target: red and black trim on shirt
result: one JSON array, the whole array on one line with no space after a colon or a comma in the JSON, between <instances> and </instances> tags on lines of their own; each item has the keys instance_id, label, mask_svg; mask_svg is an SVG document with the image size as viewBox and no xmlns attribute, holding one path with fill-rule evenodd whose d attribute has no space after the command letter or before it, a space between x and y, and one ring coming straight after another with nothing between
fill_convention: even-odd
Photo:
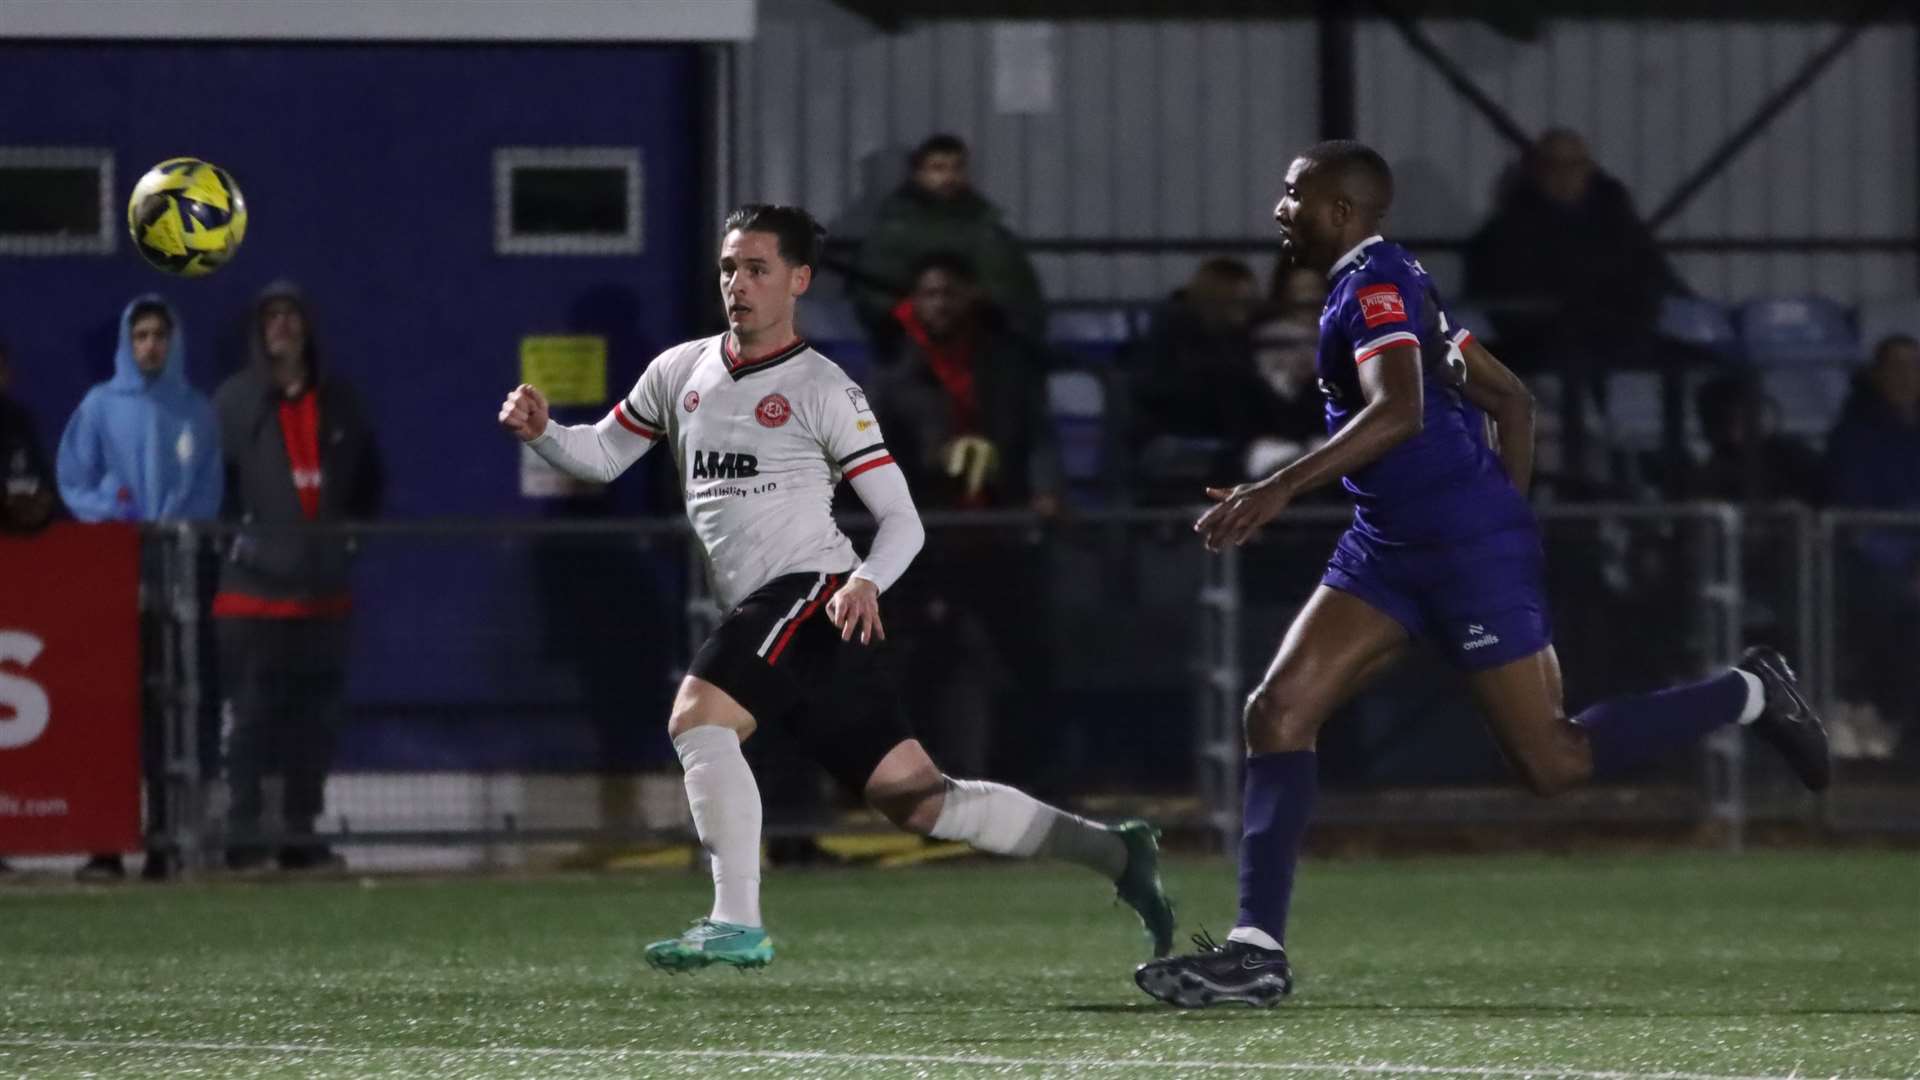
<instances>
[{"instance_id":1,"label":"red and black trim on shirt","mask_svg":"<svg viewBox=\"0 0 1920 1080\"><path fill-rule=\"evenodd\" d=\"M614 407L613 416L621 426L632 433L650 440L657 440L664 429L663 425L644 419L642 415L629 399L623 399Z\"/></svg>"},{"instance_id":2,"label":"red and black trim on shirt","mask_svg":"<svg viewBox=\"0 0 1920 1080\"><path fill-rule=\"evenodd\" d=\"M857 450L839 459L838 465L844 472L845 478L849 480L868 470L895 462L883 441Z\"/></svg>"},{"instance_id":3,"label":"red and black trim on shirt","mask_svg":"<svg viewBox=\"0 0 1920 1080\"><path fill-rule=\"evenodd\" d=\"M721 349L724 363L732 377L737 380L751 374L771 369L805 351L809 347L804 339L797 338L789 344L763 357L757 358L742 358L733 350L732 337L729 333L721 338Z\"/></svg>"}]
</instances>

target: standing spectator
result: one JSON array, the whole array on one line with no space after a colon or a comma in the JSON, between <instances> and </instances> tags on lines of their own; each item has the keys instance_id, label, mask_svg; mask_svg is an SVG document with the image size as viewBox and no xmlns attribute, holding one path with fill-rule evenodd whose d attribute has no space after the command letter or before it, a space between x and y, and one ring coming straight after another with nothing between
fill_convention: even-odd
<instances>
[{"instance_id":1,"label":"standing spectator","mask_svg":"<svg viewBox=\"0 0 1920 1080\"><path fill-rule=\"evenodd\" d=\"M1490 309L1501 353L1523 371L1556 371L1562 379L1563 434L1568 471L1579 481L1587 456L1585 402L1601 400L1606 372L1627 365L1649 366L1657 350L1653 330L1663 295L1688 292L1661 254L1650 229L1640 218L1624 185L1597 167L1583 138L1568 129L1550 129L1538 139L1519 167L1505 176L1494 214L1473 236L1466 255L1466 291Z\"/></svg>"},{"instance_id":2,"label":"standing spectator","mask_svg":"<svg viewBox=\"0 0 1920 1080\"><path fill-rule=\"evenodd\" d=\"M1051 515L1060 505L1061 472L1045 406L1044 357L1024 338L1005 329L984 299L972 264L959 254L936 252L923 257L912 271L913 289L891 312L899 328L897 348L873 379L874 406L883 429L896 433L889 445L925 510L1034 509ZM933 529L929 535L906 621L911 642L908 688L918 716L925 717L940 753L958 769L985 771L994 730L1007 728L1012 710L1043 699L1046 684L1045 591L1034 549L1010 544L1004 531Z\"/></svg>"},{"instance_id":3,"label":"standing spectator","mask_svg":"<svg viewBox=\"0 0 1920 1080\"><path fill-rule=\"evenodd\" d=\"M0 492L0 532L32 533L43 527L52 519L58 508L54 473L31 415L9 397L12 380L11 357L6 345L0 342L0 480L5 486Z\"/></svg>"},{"instance_id":4,"label":"standing spectator","mask_svg":"<svg viewBox=\"0 0 1920 1080\"><path fill-rule=\"evenodd\" d=\"M1849 527L1836 534L1844 544L1839 563L1841 616L1855 647L1838 650L1852 669L1840 671L1843 694L1857 693L1898 729L1907 753L1916 749L1915 725L1920 722L1920 672L1911 661L1912 642L1920 635L1920 534L1911 529ZM1904 333L1881 340L1866 371L1857 380L1827 441L1830 494L1835 506L1884 510L1920 510L1920 341Z\"/></svg>"},{"instance_id":5,"label":"standing spectator","mask_svg":"<svg viewBox=\"0 0 1920 1080\"><path fill-rule=\"evenodd\" d=\"M910 156L910 178L878 206L876 217L855 258L852 294L857 312L875 340L876 354L885 353L901 332L892 312L900 298L914 286L914 271L928 255L938 252L961 254L974 269L974 275L1002 322L1015 333L1038 342L1044 333L1045 314L1039 280L1019 241L1002 221L1000 210L973 189L968 176L968 146L956 136L940 133L925 140Z\"/></svg>"},{"instance_id":6,"label":"standing spectator","mask_svg":"<svg viewBox=\"0 0 1920 1080\"><path fill-rule=\"evenodd\" d=\"M122 312L113 378L90 389L66 426L57 451L57 476L61 497L75 517L85 522L206 520L218 514L223 488L217 427L209 400L187 383L185 338L177 315L161 297L149 294L132 300ZM161 833L167 825L161 721L150 695L144 703L142 758L147 780L149 835ZM83 881L124 878L124 866L118 854L96 854L79 872ZM158 605L143 595L143 654L154 656L165 622ZM170 872L166 850L151 847L142 874L156 879ZM142 550L142 581L154 581L163 552L148 544Z\"/></svg>"},{"instance_id":7,"label":"standing spectator","mask_svg":"<svg viewBox=\"0 0 1920 1080\"><path fill-rule=\"evenodd\" d=\"M7 345L0 341L0 480L5 484L0 490L0 533L32 533L44 527L52 518L57 508L54 476L30 414L10 398L11 380L11 360ZM11 872L11 866L0 857L0 875Z\"/></svg>"},{"instance_id":8,"label":"standing spectator","mask_svg":"<svg viewBox=\"0 0 1920 1080\"><path fill-rule=\"evenodd\" d=\"M218 513L223 489L216 426L208 399L188 385L184 369L186 350L177 315L159 295L145 295L129 303L122 314L114 377L91 388L66 426L58 448L57 469L60 494L75 517L83 521L148 521L209 519Z\"/></svg>"},{"instance_id":9,"label":"standing spectator","mask_svg":"<svg viewBox=\"0 0 1920 1080\"><path fill-rule=\"evenodd\" d=\"M369 518L378 511L383 479L370 425L350 384L323 368L308 307L296 286L284 281L268 286L256 303L248 335L250 363L223 384L216 395L229 475L228 516L261 528L236 535L214 604L230 696L231 728L227 750L230 790L228 865L234 869L256 868L270 857L262 837L263 777L276 774L282 780L281 830L293 837L310 836L323 804L324 784L344 706L348 642L350 540L337 534L308 532L302 525ZM301 840L282 845L276 855L283 870L339 865L327 845Z\"/></svg>"}]
</instances>

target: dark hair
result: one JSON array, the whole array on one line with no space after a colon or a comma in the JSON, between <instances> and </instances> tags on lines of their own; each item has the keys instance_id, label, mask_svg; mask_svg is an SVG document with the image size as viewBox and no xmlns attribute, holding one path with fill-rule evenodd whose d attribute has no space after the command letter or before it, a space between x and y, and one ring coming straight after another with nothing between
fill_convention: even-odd
<instances>
[{"instance_id":1,"label":"dark hair","mask_svg":"<svg viewBox=\"0 0 1920 1080\"><path fill-rule=\"evenodd\" d=\"M937 133L923 140L911 153L909 159L910 168L917 170L928 156L935 154L957 154L966 157L969 152L967 144L957 136L950 133Z\"/></svg>"},{"instance_id":2,"label":"dark hair","mask_svg":"<svg viewBox=\"0 0 1920 1080\"><path fill-rule=\"evenodd\" d=\"M1897 332L1884 337L1875 345L1872 355L1873 364L1880 364L1892 350L1900 347L1920 348L1920 340L1913 335L1903 332Z\"/></svg>"},{"instance_id":3,"label":"dark hair","mask_svg":"<svg viewBox=\"0 0 1920 1080\"><path fill-rule=\"evenodd\" d=\"M1313 144L1298 155L1335 176L1348 190L1359 194L1375 213L1384 214L1392 202L1393 192L1392 170L1383 156L1369 146L1354 140L1336 139Z\"/></svg>"},{"instance_id":4,"label":"dark hair","mask_svg":"<svg viewBox=\"0 0 1920 1080\"><path fill-rule=\"evenodd\" d=\"M775 236L780 257L790 265L814 267L820 259L827 231L807 210L795 206L752 203L740 206L725 218L724 231L764 232Z\"/></svg>"},{"instance_id":5,"label":"dark hair","mask_svg":"<svg viewBox=\"0 0 1920 1080\"><path fill-rule=\"evenodd\" d=\"M1256 274L1244 260L1230 256L1215 256L1203 261L1195 270L1194 278L1203 276L1240 281L1256 281Z\"/></svg>"},{"instance_id":6,"label":"dark hair","mask_svg":"<svg viewBox=\"0 0 1920 1080\"><path fill-rule=\"evenodd\" d=\"M129 330L141 319L150 315L157 315L166 323L169 333L174 329L174 321L170 309L162 302L155 300L143 300L134 304L128 316L127 323Z\"/></svg>"},{"instance_id":7,"label":"dark hair","mask_svg":"<svg viewBox=\"0 0 1920 1080\"><path fill-rule=\"evenodd\" d=\"M970 283L978 283L978 272L972 260L960 253L945 250L932 252L922 256L913 263L908 280L910 286L917 287L921 277L929 271L938 270Z\"/></svg>"}]
</instances>

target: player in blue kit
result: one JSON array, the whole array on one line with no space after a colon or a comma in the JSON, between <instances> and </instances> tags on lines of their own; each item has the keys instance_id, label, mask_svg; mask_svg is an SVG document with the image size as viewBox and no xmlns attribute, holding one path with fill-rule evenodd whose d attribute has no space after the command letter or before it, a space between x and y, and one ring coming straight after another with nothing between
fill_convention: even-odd
<instances>
[{"instance_id":1,"label":"player in blue kit","mask_svg":"<svg viewBox=\"0 0 1920 1080\"><path fill-rule=\"evenodd\" d=\"M1294 985L1283 941L1297 857L1316 789L1316 735L1325 720L1419 638L1434 644L1462 673L1504 752L1534 793L1552 795L1593 779L1607 780L1737 722L1776 747L1810 790L1825 788L1830 774L1826 734L1785 660L1771 648L1749 649L1735 668L1705 681L1608 701L1567 718L1544 592L1544 556L1538 528L1525 497L1532 466L1532 399L1523 384L1461 327L1451 325L1431 278L1408 252L1377 234L1392 199L1392 173L1381 155L1361 144L1344 140L1316 144L1291 162L1276 214L1287 260L1325 272L1330 280L1316 360L1330 441L1262 481L1207 492L1217 503L1194 525L1212 552L1241 543L1300 495L1340 478L1356 503L1353 522L1336 546L1320 585L1301 609L1244 712L1247 761L1237 921L1223 945L1198 934L1196 953L1147 962L1135 971L1138 986L1160 1000L1188 1008L1226 1002L1275 1005Z\"/></svg>"}]
</instances>

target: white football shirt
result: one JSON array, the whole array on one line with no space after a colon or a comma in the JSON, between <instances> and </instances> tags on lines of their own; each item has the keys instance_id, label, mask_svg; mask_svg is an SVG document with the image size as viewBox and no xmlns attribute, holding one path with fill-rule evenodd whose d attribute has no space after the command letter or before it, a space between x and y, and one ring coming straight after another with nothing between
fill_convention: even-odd
<instances>
[{"instance_id":1,"label":"white football shirt","mask_svg":"<svg viewBox=\"0 0 1920 1080\"><path fill-rule=\"evenodd\" d=\"M837 483L894 464L864 393L838 366L800 340L764 358L742 362L724 334L669 348L650 363L633 388L598 425L563 428L553 424L529 445L558 468L593 479L612 480L663 436L671 445L689 519L706 555L708 578L722 608L730 608L773 578L792 573L845 573L861 560L832 517L831 504ZM864 575L885 589L905 566Z\"/></svg>"}]
</instances>

